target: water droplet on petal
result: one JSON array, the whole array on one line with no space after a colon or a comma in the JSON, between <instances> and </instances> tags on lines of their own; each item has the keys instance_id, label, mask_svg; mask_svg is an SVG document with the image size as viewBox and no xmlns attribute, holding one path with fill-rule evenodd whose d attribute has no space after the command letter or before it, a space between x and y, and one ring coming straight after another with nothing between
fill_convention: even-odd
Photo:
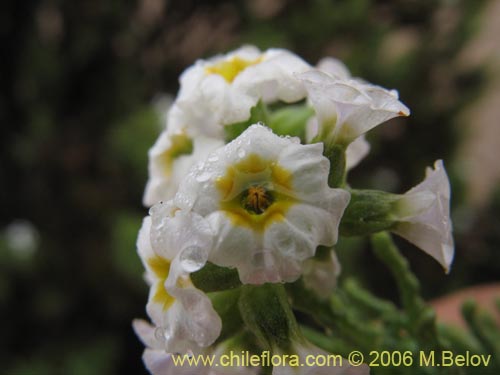
<instances>
[{"instance_id":1,"label":"water droplet on petal","mask_svg":"<svg viewBox=\"0 0 500 375\"><path fill-rule=\"evenodd\" d=\"M280 236L276 239L275 244L282 254L290 255L294 255L296 252L296 245L294 239L288 236L282 236L284 235Z\"/></svg>"},{"instance_id":2,"label":"water droplet on petal","mask_svg":"<svg viewBox=\"0 0 500 375\"><path fill-rule=\"evenodd\" d=\"M191 273L196 271L200 269L205 265L206 261L206 253L202 247L196 246L190 246L185 248L180 255L180 260L182 268L187 272Z\"/></svg>"},{"instance_id":3,"label":"water droplet on petal","mask_svg":"<svg viewBox=\"0 0 500 375\"><path fill-rule=\"evenodd\" d=\"M165 342L166 340L165 336L165 332L164 328L161 327L157 327L154 332L154 335L155 339L161 342Z\"/></svg>"},{"instance_id":4,"label":"water droplet on petal","mask_svg":"<svg viewBox=\"0 0 500 375\"><path fill-rule=\"evenodd\" d=\"M159 341L160 342L164 343L172 339L172 334L171 330L167 327L162 327L160 326L155 329L154 334L155 339Z\"/></svg>"},{"instance_id":5,"label":"water droplet on petal","mask_svg":"<svg viewBox=\"0 0 500 375\"><path fill-rule=\"evenodd\" d=\"M207 172L204 172L197 176L196 175L196 180L199 182L204 182L210 179L211 175L211 174Z\"/></svg>"},{"instance_id":6,"label":"water droplet on petal","mask_svg":"<svg viewBox=\"0 0 500 375\"><path fill-rule=\"evenodd\" d=\"M183 191L179 190L176 195L175 199L176 203L178 206L183 208L190 207L191 200L188 195L186 195Z\"/></svg>"},{"instance_id":7,"label":"water droplet on petal","mask_svg":"<svg viewBox=\"0 0 500 375\"><path fill-rule=\"evenodd\" d=\"M238 157L240 158L244 158L246 154L246 151L243 149L239 149L237 153Z\"/></svg>"}]
</instances>

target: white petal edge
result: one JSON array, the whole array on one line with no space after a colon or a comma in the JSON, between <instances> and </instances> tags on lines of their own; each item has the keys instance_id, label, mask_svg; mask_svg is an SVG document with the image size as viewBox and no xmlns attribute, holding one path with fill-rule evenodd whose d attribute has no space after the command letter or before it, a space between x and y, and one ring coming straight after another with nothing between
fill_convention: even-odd
<instances>
[{"instance_id":1,"label":"white petal edge","mask_svg":"<svg viewBox=\"0 0 500 375\"><path fill-rule=\"evenodd\" d=\"M434 169L427 168L426 173L426 179L403 195L402 202L404 208L404 215L401 220L392 231L404 238L418 247L438 261L448 274L454 255L454 243L452 235L452 225L450 217L450 186L448 177L442 160L437 160L434 164ZM417 207L414 217L408 214L408 207ZM427 209L421 209L427 207Z\"/></svg>"}]
</instances>

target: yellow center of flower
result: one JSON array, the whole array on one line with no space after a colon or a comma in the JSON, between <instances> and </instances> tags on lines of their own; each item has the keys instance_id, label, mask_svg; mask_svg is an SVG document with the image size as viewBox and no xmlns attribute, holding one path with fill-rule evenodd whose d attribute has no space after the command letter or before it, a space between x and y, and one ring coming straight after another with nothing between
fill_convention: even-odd
<instances>
[{"instance_id":1,"label":"yellow center of flower","mask_svg":"<svg viewBox=\"0 0 500 375\"><path fill-rule=\"evenodd\" d=\"M164 285L166 280L168 277L171 263L167 260L161 257L155 256L147 260L148 264L155 276L157 280L154 286L155 290L153 296L153 301L162 305L163 312L164 311L168 310L175 300L167 291Z\"/></svg>"},{"instance_id":2,"label":"yellow center of flower","mask_svg":"<svg viewBox=\"0 0 500 375\"><path fill-rule=\"evenodd\" d=\"M246 60L236 56L230 58L226 60L221 61L210 66L205 68L205 72L208 74L217 74L221 76L229 83L233 82L234 79L244 70L250 66L256 65L261 62L262 58L260 57L256 59L252 60Z\"/></svg>"},{"instance_id":3,"label":"yellow center of flower","mask_svg":"<svg viewBox=\"0 0 500 375\"><path fill-rule=\"evenodd\" d=\"M193 143L191 138L184 132L170 136L171 146L166 150L160 156L164 170L166 176L170 176L172 172L173 162L179 157L183 155L190 155L193 151Z\"/></svg>"},{"instance_id":4,"label":"yellow center of flower","mask_svg":"<svg viewBox=\"0 0 500 375\"><path fill-rule=\"evenodd\" d=\"M242 206L248 211L255 214L259 215L263 213L273 202L273 198L270 193L263 187L258 185L256 186L252 186L243 194L242 201Z\"/></svg>"},{"instance_id":5,"label":"yellow center of flower","mask_svg":"<svg viewBox=\"0 0 500 375\"><path fill-rule=\"evenodd\" d=\"M283 220L287 211L297 200L293 197L292 174L274 161L266 160L255 154L251 154L241 161L228 167L224 176L220 177L216 180L216 185L221 195L220 207L235 225L245 226L258 232L263 232L270 224Z\"/></svg>"}]
</instances>

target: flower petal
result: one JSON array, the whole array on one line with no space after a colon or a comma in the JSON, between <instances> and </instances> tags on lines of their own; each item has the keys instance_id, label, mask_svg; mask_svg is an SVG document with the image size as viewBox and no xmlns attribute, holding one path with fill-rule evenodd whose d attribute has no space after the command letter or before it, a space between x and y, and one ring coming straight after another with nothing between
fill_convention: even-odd
<instances>
[{"instance_id":1,"label":"flower petal","mask_svg":"<svg viewBox=\"0 0 500 375\"><path fill-rule=\"evenodd\" d=\"M210 375L210 368L207 366L175 366L171 353L168 353L162 350L146 349L143 354L143 362L152 375Z\"/></svg>"},{"instance_id":2,"label":"flower petal","mask_svg":"<svg viewBox=\"0 0 500 375\"><path fill-rule=\"evenodd\" d=\"M254 47L246 46L224 55L207 60L199 60L182 74L180 79L181 87L176 103L189 117L190 126L197 129L199 133L221 138L223 125L228 125L249 120L251 108L255 106L259 100L266 102L281 100L287 102L293 102L303 99L306 93L302 83L294 74L310 69L309 65L300 58L288 51L279 49L271 49L263 53Z\"/></svg>"},{"instance_id":3,"label":"flower petal","mask_svg":"<svg viewBox=\"0 0 500 375\"><path fill-rule=\"evenodd\" d=\"M331 57L325 57L320 60L317 65L317 69L335 78L346 79L350 79L351 75L349 70L345 64L339 60Z\"/></svg>"},{"instance_id":4,"label":"flower petal","mask_svg":"<svg viewBox=\"0 0 500 375\"><path fill-rule=\"evenodd\" d=\"M133 329L136 334L145 346L150 348L159 349L162 347L158 341L155 337L155 327L150 324L146 321L141 319L134 319L132 323Z\"/></svg>"},{"instance_id":5,"label":"flower petal","mask_svg":"<svg viewBox=\"0 0 500 375\"><path fill-rule=\"evenodd\" d=\"M327 259L320 259L312 258L308 259L304 262L303 273L303 279L305 287L313 291L321 298L328 298L335 289L337 285L337 280L342 269L335 252L331 250Z\"/></svg>"},{"instance_id":6,"label":"flower petal","mask_svg":"<svg viewBox=\"0 0 500 375\"><path fill-rule=\"evenodd\" d=\"M300 145L298 138L280 137L262 125L252 125L233 141L210 154L206 161L195 166L190 170L174 200L176 205L185 210L191 210L202 216L209 222L215 237L214 245L209 257L210 261L220 266L237 268L242 282L259 284L266 282L293 281L299 277L303 260L313 256L318 245L332 246L337 240L338 224L351 196L343 189L333 189L328 186L329 160L323 157L323 144Z\"/></svg>"},{"instance_id":7,"label":"flower petal","mask_svg":"<svg viewBox=\"0 0 500 375\"><path fill-rule=\"evenodd\" d=\"M262 63L247 68L235 81L235 87L241 91L250 93L257 96L266 102L272 102L278 100L288 103L295 102L304 98L306 93L302 83L296 78L296 74L302 73L311 68L304 60L288 51L281 49L270 49L263 54Z\"/></svg>"},{"instance_id":8,"label":"flower petal","mask_svg":"<svg viewBox=\"0 0 500 375\"><path fill-rule=\"evenodd\" d=\"M188 349L207 346L213 343L219 335L221 330L221 320L213 308L209 298L201 291L195 288L191 282L189 275L203 267L207 260L209 251L212 246L213 234L208 222L196 213L179 210L171 201L151 207L151 219L147 218L139 236L144 262L149 272L152 284L146 309L154 324L165 333L162 336L162 347L169 352L183 352Z\"/></svg>"},{"instance_id":9,"label":"flower petal","mask_svg":"<svg viewBox=\"0 0 500 375\"><path fill-rule=\"evenodd\" d=\"M143 199L143 203L147 206L151 206L163 200L167 200L172 198L177 190L180 182L192 165L206 158L209 153L224 144L223 140L198 134L190 134L191 128L188 126L189 122L185 117L178 105L174 105L169 112L169 120L167 129L162 132L154 145L148 152L149 162L148 166L149 172L149 178L146 187Z\"/></svg>"},{"instance_id":10,"label":"flower petal","mask_svg":"<svg viewBox=\"0 0 500 375\"><path fill-rule=\"evenodd\" d=\"M434 165L434 169L427 168L425 180L407 192L402 198L400 203L403 208L399 214L400 221L392 231L401 236L420 248L441 263L447 273L454 257L454 244L452 234L452 224L450 218L450 184L442 160L437 160ZM411 209L415 211L411 216Z\"/></svg>"},{"instance_id":11,"label":"flower petal","mask_svg":"<svg viewBox=\"0 0 500 375\"><path fill-rule=\"evenodd\" d=\"M181 256L177 257L172 264L172 269L164 286L168 291L182 306L182 316L177 317L178 321L176 323L182 325L182 337L190 343L194 342L198 347L206 347L210 345L219 337L222 327L221 319L214 309L210 300L207 295L193 286L189 278L189 273L202 267L207 259L205 258L202 264L196 258L199 254L195 255L189 254L187 258L181 260ZM190 257L194 255L194 260Z\"/></svg>"},{"instance_id":12,"label":"flower petal","mask_svg":"<svg viewBox=\"0 0 500 375\"><path fill-rule=\"evenodd\" d=\"M370 144L366 140L365 136L363 135L354 140L352 143L350 143L346 150L346 167L347 171L348 171L358 165L362 159L364 159L368 154L370 150Z\"/></svg>"},{"instance_id":13,"label":"flower petal","mask_svg":"<svg viewBox=\"0 0 500 375\"><path fill-rule=\"evenodd\" d=\"M208 222L203 219L203 217L193 212L188 212L178 209L172 201L168 201L154 206L150 209L152 226L150 234L152 246L156 254L161 257L171 261L180 253L189 249L193 254L195 249L203 259L199 260L203 265L206 260L206 255L211 247L213 239L213 234Z\"/></svg>"},{"instance_id":14,"label":"flower petal","mask_svg":"<svg viewBox=\"0 0 500 375\"><path fill-rule=\"evenodd\" d=\"M305 85L321 126L331 127L329 131L334 141L349 144L358 137L381 123L398 116L409 114L409 109L398 100L397 92L387 90L381 87L361 82L354 79L342 79L331 76L318 70L312 70L299 75Z\"/></svg>"}]
</instances>

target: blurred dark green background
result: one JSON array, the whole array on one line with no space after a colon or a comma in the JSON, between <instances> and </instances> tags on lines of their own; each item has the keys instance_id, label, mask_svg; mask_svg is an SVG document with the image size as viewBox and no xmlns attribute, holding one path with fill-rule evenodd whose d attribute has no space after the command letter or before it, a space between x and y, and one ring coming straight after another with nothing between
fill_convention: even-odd
<instances>
[{"instance_id":1,"label":"blurred dark green background","mask_svg":"<svg viewBox=\"0 0 500 375\"><path fill-rule=\"evenodd\" d=\"M344 60L355 75L399 91L403 102L413 110L410 118L393 120L369 134L373 152L351 175L352 186L403 192L423 179L424 167L443 157L453 183L453 214L455 222L456 260L450 276L445 276L436 262L403 241L398 241L423 285L424 296L429 299L463 287L500 280L500 195L496 186L500 145L493 144L499 104L494 101L498 79L498 49L491 50L491 26L499 12L498 2L482 0L346 0L170 1L166 0L118 1L3 0L0 5L1 92L0 101L0 306L0 372L4 374L103 374L144 372L140 358L143 348L131 329L131 319L144 316L147 293L135 247L136 234L147 211L140 203L147 176L147 153L162 125L158 110L166 93L176 94L179 74L197 59L233 49L244 43L289 48L313 64L327 54ZM354 274L377 294L391 299L397 296L393 281L373 256L364 240L350 240L338 245L345 274Z\"/></svg>"}]
</instances>

